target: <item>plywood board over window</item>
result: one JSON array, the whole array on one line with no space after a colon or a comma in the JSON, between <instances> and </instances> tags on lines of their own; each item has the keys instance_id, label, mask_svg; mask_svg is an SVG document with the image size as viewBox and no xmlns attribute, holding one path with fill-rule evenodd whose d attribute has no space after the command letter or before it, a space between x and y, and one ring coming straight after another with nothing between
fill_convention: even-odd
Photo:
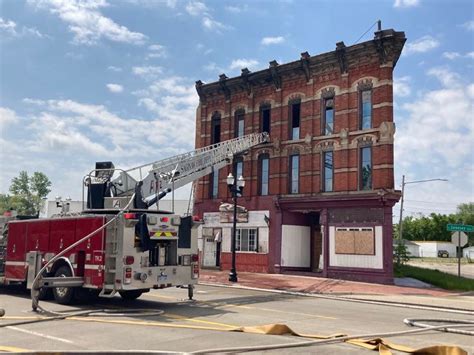
<instances>
[{"instance_id":1,"label":"plywood board over window","mask_svg":"<svg viewBox=\"0 0 474 355\"><path fill-rule=\"evenodd\" d=\"M337 228L335 236L335 253L338 254L367 255L375 255L375 238L373 228Z\"/></svg>"}]
</instances>

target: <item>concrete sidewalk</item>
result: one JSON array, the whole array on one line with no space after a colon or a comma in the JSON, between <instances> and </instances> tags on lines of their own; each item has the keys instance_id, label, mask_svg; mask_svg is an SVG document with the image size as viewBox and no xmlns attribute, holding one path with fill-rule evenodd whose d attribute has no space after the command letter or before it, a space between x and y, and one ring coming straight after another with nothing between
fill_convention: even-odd
<instances>
[{"instance_id":1,"label":"concrete sidewalk","mask_svg":"<svg viewBox=\"0 0 474 355\"><path fill-rule=\"evenodd\" d=\"M474 297L470 294L448 291L437 288L422 288L366 283L343 280L282 274L267 274L242 272L238 274L238 283L234 284L228 281L228 271L207 270L203 269L200 275L200 282L210 284L233 286L241 286L272 290L280 290L316 294L340 296L349 298L366 299L388 302L398 302L411 303L416 305L465 309L474 311Z\"/></svg>"}]
</instances>

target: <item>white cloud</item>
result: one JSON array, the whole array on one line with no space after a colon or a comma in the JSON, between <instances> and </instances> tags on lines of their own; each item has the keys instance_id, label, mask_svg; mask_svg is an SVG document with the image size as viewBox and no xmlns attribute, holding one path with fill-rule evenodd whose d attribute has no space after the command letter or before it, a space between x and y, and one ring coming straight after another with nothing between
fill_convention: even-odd
<instances>
[{"instance_id":1,"label":"white cloud","mask_svg":"<svg viewBox=\"0 0 474 355\"><path fill-rule=\"evenodd\" d=\"M474 58L474 52L472 51L465 54L464 55L458 52L445 52L443 53L443 57L450 60L453 60L461 58Z\"/></svg>"},{"instance_id":2,"label":"white cloud","mask_svg":"<svg viewBox=\"0 0 474 355\"><path fill-rule=\"evenodd\" d=\"M266 45L279 44L285 42L285 38L282 36L279 36L275 37L266 37L262 38L261 43L262 45Z\"/></svg>"},{"instance_id":3,"label":"white cloud","mask_svg":"<svg viewBox=\"0 0 474 355\"><path fill-rule=\"evenodd\" d=\"M6 20L0 17L0 34L4 33L4 35L13 37L30 36L41 38L47 37L39 32L36 28L32 28L24 26L20 29L18 29L17 25L14 21L10 20Z\"/></svg>"},{"instance_id":4,"label":"white cloud","mask_svg":"<svg viewBox=\"0 0 474 355\"><path fill-rule=\"evenodd\" d=\"M2 107L0 107L0 136L3 135L4 130L9 126L14 124L18 122L19 119L14 111L10 109Z\"/></svg>"},{"instance_id":5,"label":"white cloud","mask_svg":"<svg viewBox=\"0 0 474 355\"><path fill-rule=\"evenodd\" d=\"M409 85L409 83L411 79L409 76L404 76L399 78L395 78L394 82L393 87L394 96L399 97L406 97L410 95L411 93L411 89Z\"/></svg>"},{"instance_id":6,"label":"white cloud","mask_svg":"<svg viewBox=\"0 0 474 355\"><path fill-rule=\"evenodd\" d=\"M142 77L142 78L151 80L156 79L159 75L163 73L163 68L158 66L138 66L132 68L132 72L136 75Z\"/></svg>"},{"instance_id":7,"label":"white cloud","mask_svg":"<svg viewBox=\"0 0 474 355\"><path fill-rule=\"evenodd\" d=\"M402 106L401 115L406 117L397 119L397 130L395 142L395 160L397 164L396 170L399 176L406 173L408 180L417 180L435 178L447 178L450 182L420 184L408 192L411 199L427 201L434 199L439 201L439 207L443 207L442 201L451 201L456 203L470 201L474 198L473 156L474 146L474 122L471 118L474 107L474 84L465 85L460 75L445 68L432 68L427 74L439 78L441 84L440 88L428 91L414 97L413 101Z\"/></svg>"},{"instance_id":8,"label":"white cloud","mask_svg":"<svg viewBox=\"0 0 474 355\"><path fill-rule=\"evenodd\" d=\"M464 28L469 31L474 31L474 20L471 20L461 25Z\"/></svg>"},{"instance_id":9,"label":"white cloud","mask_svg":"<svg viewBox=\"0 0 474 355\"><path fill-rule=\"evenodd\" d=\"M460 75L454 72L453 72L446 68L442 67L436 67L429 70L428 70L427 74L434 77L439 80L442 85L446 87L456 87L462 85L460 78Z\"/></svg>"},{"instance_id":10,"label":"white cloud","mask_svg":"<svg viewBox=\"0 0 474 355\"><path fill-rule=\"evenodd\" d=\"M257 67L259 63L257 60L251 59L237 59L232 61L229 67L230 71L231 70L246 68L251 69Z\"/></svg>"},{"instance_id":11,"label":"white cloud","mask_svg":"<svg viewBox=\"0 0 474 355\"><path fill-rule=\"evenodd\" d=\"M207 6L203 3L198 1L191 1L185 6L185 10L192 16L201 16L207 14L209 10L208 10Z\"/></svg>"},{"instance_id":12,"label":"white cloud","mask_svg":"<svg viewBox=\"0 0 474 355\"><path fill-rule=\"evenodd\" d=\"M420 0L395 0L394 4L392 5L395 7L411 7L419 5Z\"/></svg>"},{"instance_id":13,"label":"white cloud","mask_svg":"<svg viewBox=\"0 0 474 355\"><path fill-rule=\"evenodd\" d=\"M225 10L229 12L237 14L242 12L247 11L249 5L245 4L241 6L235 6L231 5L225 6Z\"/></svg>"},{"instance_id":14,"label":"white cloud","mask_svg":"<svg viewBox=\"0 0 474 355\"><path fill-rule=\"evenodd\" d=\"M427 35L407 44L404 49L403 52L404 55L407 55L415 53L422 53L427 52L436 48L440 46L440 42L435 38L431 36Z\"/></svg>"},{"instance_id":15,"label":"white cloud","mask_svg":"<svg viewBox=\"0 0 474 355\"><path fill-rule=\"evenodd\" d=\"M68 24L70 30L74 35L74 43L79 44L94 45L104 38L116 42L121 42L139 45L143 44L147 38L144 34L130 31L127 27L118 24L111 19L102 15L99 9L108 6L106 0L73 0L69 1L61 0L29 0L29 3L33 4L40 8L47 8L52 13L58 15L61 20Z\"/></svg>"},{"instance_id":16,"label":"white cloud","mask_svg":"<svg viewBox=\"0 0 474 355\"><path fill-rule=\"evenodd\" d=\"M210 12L210 10L203 2L192 0L185 6L185 9L188 14L195 17L200 17L202 18L201 22L204 29L211 31L219 32L222 30L229 29L230 27L214 19Z\"/></svg>"},{"instance_id":17,"label":"white cloud","mask_svg":"<svg viewBox=\"0 0 474 355\"><path fill-rule=\"evenodd\" d=\"M147 59L152 58L162 58L166 57L167 53L166 52L166 48L162 45L157 44L153 44L153 45L148 46L148 50Z\"/></svg>"},{"instance_id":18,"label":"white cloud","mask_svg":"<svg viewBox=\"0 0 474 355\"><path fill-rule=\"evenodd\" d=\"M106 85L106 86L110 92L115 93L119 93L123 92L123 86L118 84L116 84L110 83Z\"/></svg>"},{"instance_id":19,"label":"white cloud","mask_svg":"<svg viewBox=\"0 0 474 355\"><path fill-rule=\"evenodd\" d=\"M457 59L457 58L461 57L460 53L456 52L443 52L443 54L442 54L444 58L451 60Z\"/></svg>"},{"instance_id":20,"label":"white cloud","mask_svg":"<svg viewBox=\"0 0 474 355\"><path fill-rule=\"evenodd\" d=\"M108 65L107 70L115 72L122 72L122 68L114 66L109 66Z\"/></svg>"},{"instance_id":21,"label":"white cloud","mask_svg":"<svg viewBox=\"0 0 474 355\"><path fill-rule=\"evenodd\" d=\"M215 20L211 17L204 16L202 20L202 24L205 29L212 31L220 32L220 30L224 30L229 28L229 26L225 25L222 23L216 20Z\"/></svg>"}]
</instances>

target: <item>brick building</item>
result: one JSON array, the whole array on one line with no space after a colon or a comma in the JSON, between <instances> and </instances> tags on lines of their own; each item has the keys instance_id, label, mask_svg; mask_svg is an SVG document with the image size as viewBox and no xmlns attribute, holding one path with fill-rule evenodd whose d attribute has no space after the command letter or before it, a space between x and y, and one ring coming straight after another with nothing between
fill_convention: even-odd
<instances>
[{"instance_id":1,"label":"brick building","mask_svg":"<svg viewBox=\"0 0 474 355\"><path fill-rule=\"evenodd\" d=\"M232 201L225 181L228 174L245 177L246 186L238 204L249 210L248 221L237 224L237 270L276 273L294 270L312 272L320 276L390 283L393 279L392 268L392 208L401 195L394 190L393 143L395 128L393 121L393 71L406 40L404 33L389 29L375 32L373 40L346 47L343 42L337 43L334 51L312 56L304 52L299 60L285 64L271 61L268 69L255 72L244 69L239 77L229 78L222 74L217 82L205 84L198 80L196 87L200 100L196 121L196 147L201 147L250 133L266 131L270 134L270 141L234 159L234 163L200 180L195 193L195 213L203 218L204 222L201 232L200 247L203 253L203 266L218 266L225 270L230 268L231 223L225 223L219 217L219 204Z\"/></svg>"}]
</instances>

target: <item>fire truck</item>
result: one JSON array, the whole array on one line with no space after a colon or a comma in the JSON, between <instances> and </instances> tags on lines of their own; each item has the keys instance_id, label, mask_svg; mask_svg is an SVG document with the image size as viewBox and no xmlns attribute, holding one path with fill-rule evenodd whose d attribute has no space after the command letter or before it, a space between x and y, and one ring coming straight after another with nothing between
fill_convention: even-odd
<instances>
[{"instance_id":1,"label":"fire truck","mask_svg":"<svg viewBox=\"0 0 474 355\"><path fill-rule=\"evenodd\" d=\"M235 156L267 141L268 136L265 132L237 138L127 170L117 169L112 162L97 162L95 168L83 178L83 211L78 214L69 213L67 209L53 218L8 221L0 241L0 284L24 283L30 290L36 277L40 280L37 289L40 300L53 296L56 302L63 304L87 300L92 296L113 297L118 293L124 299L131 300L152 289L160 289L174 286L187 288L189 298L193 298L193 286L198 282L199 270L196 224L190 216L180 216L172 212L159 210L159 201L167 194L229 164ZM37 277L43 268L41 276Z\"/></svg>"}]
</instances>

